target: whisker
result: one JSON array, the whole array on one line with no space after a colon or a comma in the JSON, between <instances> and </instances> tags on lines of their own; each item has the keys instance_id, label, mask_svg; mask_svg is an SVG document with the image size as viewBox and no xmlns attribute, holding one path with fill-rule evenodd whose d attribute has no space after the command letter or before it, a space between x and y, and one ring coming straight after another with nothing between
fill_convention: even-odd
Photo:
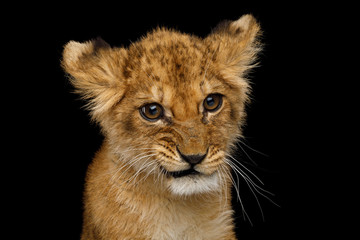
<instances>
[{"instance_id":1,"label":"whisker","mask_svg":"<svg viewBox=\"0 0 360 240\"><path fill-rule=\"evenodd\" d=\"M141 149L141 147L146 147L144 146L148 147L148 144L140 143L139 144L130 146L126 148L123 150L121 145L119 145L115 146L116 153L117 152L127 152L128 150L132 151L130 150L137 149Z\"/></svg>"},{"instance_id":2,"label":"whisker","mask_svg":"<svg viewBox=\"0 0 360 240\"><path fill-rule=\"evenodd\" d=\"M122 179L123 175L127 173L132 167L143 159L148 157L149 158L156 155L157 154L150 154L148 155L142 156L134 160L133 161L132 159L130 164L128 164L128 168L125 170L123 172L118 178L118 179Z\"/></svg>"},{"instance_id":3,"label":"whisker","mask_svg":"<svg viewBox=\"0 0 360 240\"><path fill-rule=\"evenodd\" d=\"M146 165L146 160L147 160L151 157L148 158L144 161L141 166L133 176L127 180L130 183L138 177L147 167L147 165L151 164L149 163L148 162L146 166L145 163Z\"/></svg>"},{"instance_id":4,"label":"whisker","mask_svg":"<svg viewBox=\"0 0 360 240\"><path fill-rule=\"evenodd\" d=\"M252 222L250 218L245 209L244 204L240 196L239 187L239 185L235 183L235 181L232 176L233 175L229 174L230 177L237 194L238 199L240 202L240 204L241 206L244 219L244 220L248 219L251 226L253 226ZM239 179L238 175L236 173L237 179Z\"/></svg>"},{"instance_id":5,"label":"whisker","mask_svg":"<svg viewBox=\"0 0 360 240\"><path fill-rule=\"evenodd\" d=\"M136 178L142 174L147 168L150 163L149 163L145 166L141 166L141 168L137 170L137 172L128 180L126 180L130 183L128 184L133 184L131 185L138 183L142 181L144 179L140 179L140 180L136 182Z\"/></svg>"},{"instance_id":6,"label":"whisker","mask_svg":"<svg viewBox=\"0 0 360 240\"><path fill-rule=\"evenodd\" d=\"M155 183L160 182L158 183L162 184L162 181L166 173L165 169L158 167L161 165L158 163L158 159L156 162L157 164L156 163L157 168L161 171L158 172L158 175L155 181Z\"/></svg>"},{"instance_id":7,"label":"whisker","mask_svg":"<svg viewBox=\"0 0 360 240\"><path fill-rule=\"evenodd\" d=\"M227 192L228 192L227 190L228 186L227 188L228 181L226 180L226 176L225 176L227 171L226 167L224 165L220 165L219 173L221 181L224 183L225 193L225 199L222 205L223 205L223 211L227 205L228 199ZM222 200L222 193L221 195L221 202Z\"/></svg>"},{"instance_id":8,"label":"whisker","mask_svg":"<svg viewBox=\"0 0 360 240\"><path fill-rule=\"evenodd\" d=\"M234 171L239 173L242 177L252 185L256 191L257 192L272 202L276 205L278 206L277 204L272 201L272 200L258 190L264 191L263 192L273 196L275 195L269 191L266 190L259 186L245 173L239 167L235 165L231 162L228 162L228 164L232 165Z\"/></svg>"},{"instance_id":9,"label":"whisker","mask_svg":"<svg viewBox=\"0 0 360 240\"><path fill-rule=\"evenodd\" d=\"M221 186L225 186L224 187L226 190L226 184L222 176L222 165L220 165L221 169L220 167L217 172L216 172L218 176L220 183ZM225 207L226 203L225 205L226 199L224 203L223 201L223 195L221 191L220 198L220 204L222 205L223 209L224 212ZM227 191L225 190L225 196L227 195Z\"/></svg>"},{"instance_id":10,"label":"whisker","mask_svg":"<svg viewBox=\"0 0 360 240\"><path fill-rule=\"evenodd\" d=\"M124 169L124 168L128 166L128 168L123 172L127 172L127 170L131 168L131 166L137 162L138 160L136 158L144 154L145 153L141 153L137 155L133 158L136 160L131 160L127 162L124 161L122 162L124 165L116 170L116 171L113 175L110 180L113 181L114 181L115 177L118 173L119 172Z\"/></svg>"},{"instance_id":11,"label":"whisker","mask_svg":"<svg viewBox=\"0 0 360 240\"><path fill-rule=\"evenodd\" d=\"M260 194L260 195L268 200L275 205L279 207L279 205L274 202L269 196L265 195L265 193L274 196L274 194L264 189L254 182L251 178L245 171L249 172L253 177L263 185L265 184L251 171L247 168L239 161L227 153L227 157L230 157L224 159L224 163L231 167L237 178L238 180L239 178L238 174L239 175L243 178L245 182L254 196L260 211L263 221L265 219L262 207L256 193ZM234 180L232 177L232 181L234 185ZM238 191L237 187L234 189ZM239 193L237 192L238 197L239 197ZM242 168L246 169L244 171Z\"/></svg>"},{"instance_id":12,"label":"whisker","mask_svg":"<svg viewBox=\"0 0 360 240\"><path fill-rule=\"evenodd\" d=\"M165 176L166 172L165 169L161 168L160 169L160 173L158 174L161 174L160 179L160 184L163 185L163 183Z\"/></svg>"},{"instance_id":13,"label":"whisker","mask_svg":"<svg viewBox=\"0 0 360 240\"><path fill-rule=\"evenodd\" d=\"M246 183L248 186L250 190L255 198L260 210L263 221L265 221L264 215L261 204L260 203L258 199L258 198L253 190L253 188L256 189L252 184L249 184L248 179L247 181L244 177Z\"/></svg>"},{"instance_id":14,"label":"whisker","mask_svg":"<svg viewBox=\"0 0 360 240\"><path fill-rule=\"evenodd\" d=\"M121 152L123 153L130 152L131 151L146 150L156 150L156 148L131 148L133 149L128 149L124 151Z\"/></svg>"},{"instance_id":15,"label":"whisker","mask_svg":"<svg viewBox=\"0 0 360 240\"><path fill-rule=\"evenodd\" d=\"M255 185L257 186L259 186L255 184L252 180L242 169L237 166L232 162L228 160L227 159L227 163L231 166L235 173L235 174L239 173L242 177L248 180Z\"/></svg>"},{"instance_id":16,"label":"whisker","mask_svg":"<svg viewBox=\"0 0 360 240\"><path fill-rule=\"evenodd\" d=\"M230 155L228 154L226 155L229 157L244 168L245 169L253 176L263 185L265 184L251 171L247 168L239 161Z\"/></svg>"},{"instance_id":17,"label":"whisker","mask_svg":"<svg viewBox=\"0 0 360 240\"><path fill-rule=\"evenodd\" d=\"M238 143L241 143L248 148L253 151L257 153L266 157L268 157L270 156L257 150L251 147L243 141L241 141L243 140L239 138L236 140L240 141L236 144L241 145Z\"/></svg>"},{"instance_id":18,"label":"whisker","mask_svg":"<svg viewBox=\"0 0 360 240\"><path fill-rule=\"evenodd\" d=\"M244 175L242 170L237 168L235 164L234 166L231 162L228 162L228 163L232 168L235 172L235 173L238 178L238 174L237 176L238 172L243 179L244 179L250 190L254 196L256 200L260 210L262 217L263 221L264 220L264 216L262 208L260 203L257 197L252 188L254 187L252 182L250 178L249 177ZM250 181L250 185L249 183Z\"/></svg>"},{"instance_id":19,"label":"whisker","mask_svg":"<svg viewBox=\"0 0 360 240\"><path fill-rule=\"evenodd\" d=\"M130 184L132 185L137 183L141 181L135 181L138 176L140 176L140 174L144 172L147 168L153 164L152 162L147 162L151 157L153 155L149 155L144 157L148 157L144 161L141 166L131 178L127 179L124 180L120 185L124 184L125 183ZM123 174L117 179L121 179Z\"/></svg>"},{"instance_id":20,"label":"whisker","mask_svg":"<svg viewBox=\"0 0 360 240\"><path fill-rule=\"evenodd\" d=\"M274 196L274 194L269 191L266 190L255 183L241 168L230 161L229 164L233 164L235 166L233 166L235 171L237 171L247 180L255 187L256 187L257 191L260 190L270 195ZM263 193L258 192L261 194ZM262 182L261 183L264 185Z\"/></svg>"},{"instance_id":21,"label":"whisker","mask_svg":"<svg viewBox=\"0 0 360 240\"><path fill-rule=\"evenodd\" d=\"M245 154L252 163L256 166L258 166L258 165L248 154L243 147L239 144L237 144Z\"/></svg>"},{"instance_id":22,"label":"whisker","mask_svg":"<svg viewBox=\"0 0 360 240\"><path fill-rule=\"evenodd\" d=\"M278 207L279 207L281 206L276 203L270 198L261 192L260 193L259 189L273 196L274 196L276 195L272 193L261 188L257 186L256 187L252 184L254 183L249 182L253 187L254 190L259 194L268 200L273 204Z\"/></svg>"},{"instance_id":23,"label":"whisker","mask_svg":"<svg viewBox=\"0 0 360 240\"><path fill-rule=\"evenodd\" d=\"M154 162L152 162L146 166L146 169L150 168L152 166L151 170L149 170L147 174L141 179L137 182L141 182L146 180L149 176L155 172L158 167L158 165Z\"/></svg>"}]
</instances>

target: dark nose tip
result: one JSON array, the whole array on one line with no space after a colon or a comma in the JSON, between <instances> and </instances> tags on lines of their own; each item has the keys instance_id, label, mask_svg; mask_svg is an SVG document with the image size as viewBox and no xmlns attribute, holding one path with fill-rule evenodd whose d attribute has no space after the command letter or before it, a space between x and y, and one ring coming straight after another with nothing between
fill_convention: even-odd
<instances>
[{"instance_id":1,"label":"dark nose tip","mask_svg":"<svg viewBox=\"0 0 360 240\"><path fill-rule=\"evenodd\" d=\"M200 155L201 154L191 155L185 155L180 152L179 152L181 156L183 159L184 160L192 165L195 165L200 163L206 156L206 154Z\"/></svg>"}]
</instances>

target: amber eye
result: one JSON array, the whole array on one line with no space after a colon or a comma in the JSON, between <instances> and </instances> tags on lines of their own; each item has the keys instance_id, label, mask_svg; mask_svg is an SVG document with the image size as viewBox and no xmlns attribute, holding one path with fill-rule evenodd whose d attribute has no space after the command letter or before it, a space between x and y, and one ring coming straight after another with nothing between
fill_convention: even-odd
<instances>
[{"instance_id":1,"label":"amber eye","mask_svg":"<svg viewBox=\"0 0 360 240\"><path fill-rule=\"evenodd\" d=\"M213 112L217 110L221 107L222 103L222 95L220 94L209 94L204 100L203 105L206 111Z\"/></svg>"},{"instance_id":2,"label":"amber eye","mask_svg":"<svg viewBox=\"0 0 360 240\"><path fill-rule=\"evenodd\" d=\"M151 103L145 105L140 108L140 113L143 118L149 121L156 121L160 119L163 115L163 109L161 105L156 103Z\"/></svg>"}]
</instances>

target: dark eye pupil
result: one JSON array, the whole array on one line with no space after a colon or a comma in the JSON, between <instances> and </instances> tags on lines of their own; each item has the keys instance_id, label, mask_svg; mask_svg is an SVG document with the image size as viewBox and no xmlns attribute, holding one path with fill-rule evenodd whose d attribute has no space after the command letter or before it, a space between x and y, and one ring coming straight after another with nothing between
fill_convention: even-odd
<instances>
[{"instance_id":1,"label":"dark eye pupil","mask_svg":"<svg viewBox=\"0 0 360 240\"><path fill-rule=\"evenodd\" d=\"M150 115L157 115L159 111L157 105L151 105L150 107L149 105L149 110L148 111Z\"/></svg>"},{"instance_id":2,"label":"dark eye pupil","mask_svg":"<svg viewBox=\"0 0 360 240\"><path fill-rule=\"evenodd\" d=\"M215 105L215 101L213 97L207 97L206 99L206 103L209 107L213 107Z\"/></svg>"}]
</instances>

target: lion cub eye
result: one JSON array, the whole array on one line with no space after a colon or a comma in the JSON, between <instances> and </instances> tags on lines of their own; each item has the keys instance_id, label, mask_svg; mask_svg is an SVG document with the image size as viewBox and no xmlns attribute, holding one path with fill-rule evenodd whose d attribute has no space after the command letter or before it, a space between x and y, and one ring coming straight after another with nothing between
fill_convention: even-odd
<instances>
[{"instance_id":1,"label":"lion cub eye","mask_svg":"<svg viewBox=\"0 0 360 240\"><path fill-rule=\"evenodd\" d=\"M204 99L203 103L204 109L210 112L214 112L216 111L221 107L222 103L222 95L220 94L210 94Z\"/></svg>"},{"instance_id":2,"label":"lion cub eye","mask_svg":"<svg viewBox=\"0 0 360 240\"><path fill-rule=\"evenodd\" d=\"M145 105L140 108L140 113L142 117L146 120L151 121L156 121L160 119L163 115L163 107L159 104L155 103L151 103Z\"/></svg>"}]
</instances>

